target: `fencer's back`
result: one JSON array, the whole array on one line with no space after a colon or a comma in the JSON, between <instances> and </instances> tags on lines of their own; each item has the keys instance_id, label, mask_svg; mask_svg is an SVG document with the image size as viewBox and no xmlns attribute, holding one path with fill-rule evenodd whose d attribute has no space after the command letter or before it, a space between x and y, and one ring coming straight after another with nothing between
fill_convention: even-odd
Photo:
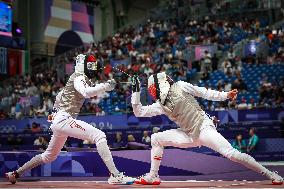
<instances>
[{"instance_id":1,"label":"fencer's back","mask_svg":"<svg viewBox=\"0 0 284 189\"><path fill-rule=\"evenodd\" d=\"M200 133L200 128L204 120L204 111L202 110L194 96L188 93L183 90L182 89L178 83L174 83L171 87L164 105L162 105L162 107L166 115L173 121L185 132L190 135L194 138L198 137Z\"/></svg>"},{"instance_id":2,"label":"fencer's back","mask_svg":"<svg viewBox=\"0 0 284 189\"><path fill-rule=\"evenodd\" d=\"M85 100L84 96L77 91L74 86L74 82L75 78L82 75L74 72L69 78L68 81L63 89L63 90L60 102L59 103L58 109L61 110L62 110L68 113L74 118L76 118L79 113L82 106ZM88 78L85 76L86 81L88 81Z\"/></svg>"}]
</instances>

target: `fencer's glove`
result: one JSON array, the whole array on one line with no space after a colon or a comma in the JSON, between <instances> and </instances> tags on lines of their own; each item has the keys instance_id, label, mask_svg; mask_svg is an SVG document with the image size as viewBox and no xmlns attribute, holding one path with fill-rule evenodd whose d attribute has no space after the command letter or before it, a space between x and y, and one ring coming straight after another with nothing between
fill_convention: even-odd
<instances>
[{"instance_id":1,"label":"fencer's glove","mask_svg":"<svg viewBox=\"0 0 284 189\"><path fill-rule=\"evenodd\" d=\"M104 84L106 84L105 91L111 91L115 88L116 84L116 81L113 79L109 80Z\"/></svg>"},{"instance_id":2,"label":"fencer's glove","mask_svg":"<svg viewBox=\"0 0 284 189\"><path fill-rule=\"evenodd\" d=\"M133 94L135 92L140 92L140 81L138 75L134 75L132 78L132 90Z\"/></svg>"}]
</instances>

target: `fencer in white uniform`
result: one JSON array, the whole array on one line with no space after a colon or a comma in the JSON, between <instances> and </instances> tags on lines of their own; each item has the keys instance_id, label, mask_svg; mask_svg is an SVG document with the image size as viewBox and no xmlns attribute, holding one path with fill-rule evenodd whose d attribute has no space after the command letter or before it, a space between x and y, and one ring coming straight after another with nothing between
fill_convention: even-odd
<instances>
[{"instance_id":1,"label":"fencer in white uniform","mask_svg":"<svg viewBox=\"0 0 284 189\"><path fill-rule=\"evenodd\" d=\"M114 80L110 80L104 83L96 84L93 88L92 80L98 76L102 69L102 67L93 54L79 54L76 58L75 72L69 77L68 81L62 91L57 95L52 114L49 119L52 123L50 127L53 133L46 151L34 157L29 161L15 171L6 173L6 176L11 183L16 183L17 178L21 176L24 172L42 164L49 163L55 160L67 140L68 136L84 140L92 141L96 144L97 150L107 167L111 175L107 182L110 184L132 184L134 180L133 178L125 176L123 173L118 171L113 161L111 153L107 144L106 136L104 132L83 121L76 119L79 112L86 98L90 98L112 90L113 90L116 84Z\"/></svg>"},{"instance_id":2,"label":"fencer in white uniform","mask_svg":"<svg viewBox=\"0 0 284 189\"><path fill-rule=\"evenodd\" d=\"M221 92L196 86L183 81L173 82L170 77L163 73L154 74L148 78L148 89L149 93L157 102L147 106L142 106L140 99L140 83L138 77L133 77L132 82L132 97L131 102L135 116L140 117L150 117L165 114L178 125L179 129L173 129L153 134L151 137L151 167L150 172L142 176L134 182L138 184L146 184L159 185L161 181L158 175L159 168L163 153L163 148L167 146L186 148L201 146L206 146L218 152L227 158L235 162L237 162L258 173L262 174L271 180L273 184L283 184L283 178L276 173L270 171L257 162L249 155L238 151L231 146L231 145L216 129L213 122L201 108L195 98L195 97L199 97L215 101L224 101L228 99L235 100L237 96L237 90L233 90L229 92Z\"/></svg>"}]
</instances>

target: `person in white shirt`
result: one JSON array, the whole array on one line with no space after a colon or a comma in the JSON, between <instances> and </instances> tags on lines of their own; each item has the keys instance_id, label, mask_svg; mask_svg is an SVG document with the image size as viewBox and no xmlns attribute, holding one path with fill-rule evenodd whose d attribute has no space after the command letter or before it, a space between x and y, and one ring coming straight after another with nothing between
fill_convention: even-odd
<instances>
[{"instance_id":1,"label":"person in white shirt","mask_svg":"<svg viewBox=\"0 0 284 189\"><path fill-rule=\"evenodd\" d=\"M142 143L150 144L149 143L151 142L151 138L148 136L148 132L146 131L144 131L143 134L142 141L141 139Z\"/></svg>"},{"instance_id":2,"label":"person in white shirt","mask_svg":"<svg viewBox=\"0 0 284 189\"><path fill-rule=\"evenodd\" d=\"M136 75L132 79L132 92L133 90L131 101L135 116L140 117L150 117L164 114L166 115L179 126L179 128L156 133L151 135L151 143L152 147L151 152L151 167L150 172L135 180L135 183L142 184L159 185L161 182L158 173L163 154L163 148L167 146L172 146L182 148L186 148L200 146L206 146L218 152L233 161L240 163L249 168L268 177L275 184L283 184L283 178L276 173L270 171L255 161L256 160L247 154L235 150L231 145L216 129L213 122L201 108L195 98L195 96L204 98L208 100L220 101L224 101L228 99L233 100L237 99L237 90L232 90L228 92L221 92L196 86L183 81L174 82L163 72L152 75L148 78L148 92L157 102L147 106L142 106L140 99L140 84L139 79Z\"/></svg>"},{"instance_id":3,"label":"person in white shirt","mask_svg":"<svg viewBox=\"0 0 284 189\"><path fill-rule=\"evenodd\" d=\"M52 114L49 118L51 122L50 128L53 133L46 151L34 157L15 171L6 173L7 179L13 184L15 184L18 178L25 172L42 164L50 163L56 159L69 136L75 138L91 141L96 144L97 150L107 167L110 173L110 177L107 182L110 184L133 184L135 178L127 177L121 172L118 171L115 165L110 151L107 142L105 133L89 124L80 120L76 119L86 98L92 98L108 91L113 90L116 84L115 80L110 80L104 83L100 83L92 87L93 83L92 80L95 79L102 70L101 64L97 61L95 56L91 54L79 54L76 58L75 72L71 75L62 91L57 95Z\"/></svg>"}]
</instances>

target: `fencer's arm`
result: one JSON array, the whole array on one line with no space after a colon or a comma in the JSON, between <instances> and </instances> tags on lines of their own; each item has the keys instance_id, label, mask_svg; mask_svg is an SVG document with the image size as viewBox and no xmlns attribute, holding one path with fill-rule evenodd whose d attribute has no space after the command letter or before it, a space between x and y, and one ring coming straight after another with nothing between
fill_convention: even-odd
<instances>
[{"instance_id":1,"label":"fencer's arm","mask_svg":"<svg viewBox=\"0 0 284 189\"><path fill-rule=\"evenodd\" d=\"M84 76L79 76L74 79L74 86L76 90L80 93L86 98L90 98L98 95L108 90L110 86L109 87L109 83L103 83L97 84L93 87L90 87L85 80Z\"/></svg>"},{"instance_id":2,"label":"fencer's arm","mask_svg":"<svg viewBox=\"0 0 284 189\"><path fill-rule=\"evenodd\" d=\"M178 83L182 88L184 91L189 93L192 95L204 98L204 99L216 101L224 101L228 99L228 93L223 91L224 92L215 91L217 90L206 89L205 87L201 87L195 86L189 83L183 81L179 81Z\"/></svg>"},{"instance_id":3,"label":"fencer's arm","mask_svg":"<svg viewBox=\"0 0 284 189\"><path fill-rule=\"evenodd\" d=\"M141 102L140 101L140 92L135 92L133 93L132 94L131 101L134 114L137 117L152 117L157 115L161 115L164 114L163 110L160 104L158 103L154 103L151 105L146 106L142 106Z\"/></svg>"}]
</instances>

